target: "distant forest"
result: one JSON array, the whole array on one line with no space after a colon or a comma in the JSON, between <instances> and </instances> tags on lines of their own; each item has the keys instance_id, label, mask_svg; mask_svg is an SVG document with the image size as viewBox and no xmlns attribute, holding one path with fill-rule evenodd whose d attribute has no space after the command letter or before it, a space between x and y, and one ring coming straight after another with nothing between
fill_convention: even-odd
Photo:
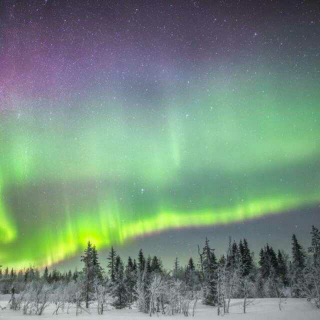
<instances>
[{"instance_id":1,"label":"distant forest","mask_svg":"<svg viewBox=\"0 0 320 320\"><path fill-rule=\"evenodd\" d=\"M136 258L129 257L125 263L112 246L106 261L100 261L96 247L89 242L81 258L83 265L82 271L71 271L64 273L46 268L43 272L31 267L17 272L13 269L0 270L0 293L11 295L8 305L12 310L20 310L25 314L41 314L50 304L54 304L56 314L75 305L76 314L94 307L100 315L111 306L118 309L130 308L134 305L142 312L152 315L159 313L170 315L181 313L186 316L195 314L197 303L202 303L216 308L218 315L229 313L231 299L237 298L243 301L243 313L256 298L278 298L280 310L283 299L290 298L305 298L316 307L320 309L320 230L312 225L309 248L303 248L294 233L292 237L292 250L290 255L282 250L276 251L268 244L260 250L258 263L255 262L247 240L243 239L238 243L229 238L228 250L221 257L217 257L208 239L204 239L204 244L198 247L198 260L190 258L186 266L180 265L178 256L174 262L172 270L167 270L163 267L160 256L145 256L142 248Z\"/></svg>"}]
</instances>

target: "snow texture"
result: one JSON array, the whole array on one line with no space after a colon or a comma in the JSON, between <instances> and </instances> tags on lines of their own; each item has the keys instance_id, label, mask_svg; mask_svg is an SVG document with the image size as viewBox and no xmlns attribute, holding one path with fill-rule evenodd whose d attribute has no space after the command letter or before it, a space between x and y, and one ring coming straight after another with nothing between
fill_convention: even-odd
<instances>
[{"instance_id":1,"label":"snow texture","mask_svg":"<svg viewBox=\"0 0 320 320\"><path fill-rule=\"evenodd\" d=\"M279 309L279 299L255 299L252 304L248 306L246 315L242 313L242 308L243 300L234 299L231 304L230 313L224 317L218 316L216 308L205 306L199 303L197 307L194 319L204 320L224 318L235 320L311 320L320 320L320 311L314 307L304 299L288 299L283 302L281 312ZM0 319L6 320L23 319L31 319L70 320L74 319L85 320L98 320L102 319L127 320L151 319L149 315L138 312L136 309L108 310L102 315L98 315L96 308L93 304L89 309L90 315L85 312L77 316L75 314L75 309L70 309L69 314L62 312L57 315L53 315L53 305L44 311L44 315L40 316L37 315L31 316L22 315L22 311L12 311L7 308L0 310ZM153 315L154 318L177 319L188 319L182 315L171 316ZM6 307L9 299L9 295L3 296L2 294L0 304L2 308Z\"/></svg>"}]
</instances>

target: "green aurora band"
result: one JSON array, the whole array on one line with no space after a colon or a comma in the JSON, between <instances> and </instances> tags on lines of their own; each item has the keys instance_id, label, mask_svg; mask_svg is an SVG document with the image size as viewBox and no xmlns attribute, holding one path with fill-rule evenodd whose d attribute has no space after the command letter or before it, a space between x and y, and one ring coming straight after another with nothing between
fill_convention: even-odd
<instances>
[{"instance_id":1,"label":"green aurora band","mask_svg":"<svg viewBox=\"0 0 320 320\"><path fill-rule=\"evenodd\" d=\"M107 248L114 244L122 244L136 237L172 228L193 227L236 222L317 204L320 200L320 93L311 79L290 80L290 75L265 77L263 73L250 79L242 74L227 80L214 81L205 89L200 85L177 95L164 94L162 101L149 102L148 108L128 105L128 100L98 92L80 99L39 100L13 94L1 102L0 115L0 264L18 268L32 264L41 267L58 263L79 253L90 239L99 248Z\"/></svg>"}]
</instances>

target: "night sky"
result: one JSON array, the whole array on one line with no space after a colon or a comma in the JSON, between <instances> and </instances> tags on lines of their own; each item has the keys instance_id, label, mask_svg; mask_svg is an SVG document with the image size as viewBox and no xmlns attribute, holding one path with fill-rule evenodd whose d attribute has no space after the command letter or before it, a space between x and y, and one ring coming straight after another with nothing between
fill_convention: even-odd
<instances>
[{"instance_id":1,"label":"night sky","mask_svg":"<svg viewBox=\"0 0 320 320\"><path fill-rule=\"evenodd\" d=\"M0 264L14 267L54 265L77 265L80 254L90 239L104 255L112 244L124 255L136 255L141 246L149 254L159 254L169 267L177 254L184 263L190 255L196 257L197 247L207 235L219 254L226 248L229 235L236 239L247 237L252 249L256 250L268 242L276 247L289 250L293 231L304 246L308 245L311 224L320 225L320 9L317 1L186 1L32 0L0 0Z\"/></svg>"}]
</instances>

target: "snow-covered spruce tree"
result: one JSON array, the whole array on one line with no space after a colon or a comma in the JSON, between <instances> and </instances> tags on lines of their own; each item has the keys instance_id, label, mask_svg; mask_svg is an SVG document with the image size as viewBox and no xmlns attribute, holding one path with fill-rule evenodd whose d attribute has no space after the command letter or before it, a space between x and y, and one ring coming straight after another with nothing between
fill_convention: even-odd
<instances>
[{"instance_id":1,"label":"snow-covered spruce tree","mask_svg":"<svg viewBox=\"0 0 320 320\"><path fill-rule=\"evenodd\" d=\"M48 282L49 273L48 268L46 265L43 275L43 277L42 277L44 281Z\"/></svg>"},{"instance_id":2,"label":"snow-covered spruce tree","mask_svg":"<svg viewBox=\"0 0 320 320\"><path fill-rule=\"evenodd\" d=\"M128 304L129 306L134 302L135 298L135 288L137 280L137 267L136 265L132 260L130 256L128 259L128 262L125 269L125 280L128 298Z\"/></svg>"},{"instance_id":3,"label":"snow-covered spruce tree","mask_svg":"<svg viewBox=\"0 0 320 320\"><path fill-rule=\"evenodd\" d=\"M180 265L180 262L177 256L174 261L172 273L172 278L173 276L174 280L185 280L185 272L184 268Z\"/></svg>"},{"instance_id":4,"label":"snow-covered spruce tree","mask_svg":"<svg viewBox=\"0 0 320 320\"><path fill-rule=\"evenodd\" d=\"M161 259L156 256L154 256L151 261L151 266L150 264L151 269L151 273L162 273L162 264Z\"/></svg>"},{"instance_id":5,"label":"snow-covered spruce tree","mask_svg":"<svg viewBox=\"0 0 320 320\"><path fill-rule=\"evenodd\" d=\"M223 279L224 277L224 295L225 299L224 308L224 313L229 313L231 299L235 297L238 293L236 292L239 291L239 280L241 271L240 268L240 254L236 243L231 244L232 240L229 237L229 244L226 258Z\"/></svg>"},{"instance_id":6,"label":"snow-covered spruce tree","mask_svg":"<svg viewBox=\"0 0 320 320\"><path fill-rule=\"evenodd\" d=\"M152 270L151 265L152 260L150 255L148 255L148 257L146 261L146 266L148 274L151 274Z\"/></svg>"},{"instance_id":7,"label":"snow-covered spruce tree","mask_svg":"<svg viewBox=\"0 0 320 320\"><path fill-rule=\"evenodd\" d=\"M192 258L190 258L188 262L188 264L185 271L185 281L189 291L191 292L192 298L195 293L195 291L199 290L201 288L198 288L198 276L196 268L194 262Z\"/></svg>"},{"instance_id":8,"label":"snow-covered spruce tree","mask_svg":"<svg viewBox=\"0 0 320 320\"><path fill-rule=\"evenodd\" d=\"M73 281L77 281L79 277L79 270L78 272L77 267L73 273L72 278Z\"/></svg>"},{"instance_id":9,"label":"snow-covered spruce tree","mask_svg":"<svg viewBox=\"0 0 320 320\"><path fill-rule=\"evenodd\" d=\"M110 277L111 282L114 282L115 280L115 267L116 259L117 255L115 250L114 247L111 247L111 250L107 259L108 259L108 273Z\"/></svg>"},{"instance_id":10,"label":"snow-covered spruce tree","mask_svg":"<svg viewBox=\"0 0 320 320\"><path fill-rule=\"evenodd\" d=\"M24 281L26 282L30 282L34 280L39 280L40 278L40 274L39 270L34 268L35 267L30 267L25 271L24 276ZM5 277L9 278L11 276L8 273L8 267L6 270Z\"/></svg>"},{"instance_id":11,"label":"snow-covered spruce tree","mask_svg":"<svg viewBox=\"0 0 320 320\"><path fill-rule=\"evenodd\" d=\"M209 305L213 306L217 305L218 300L217 297L217 267L218 267L216 259L214 252L214 249L210 248L209 244L209 240L206 238L204 247L201 253L198 247L198 249L202 274L203 282L203 302L205 305Z\"/></svg>"},{"instance_id":12,"label":"snow-covered spruce tree","mask_svg":"<svg viewBox=\"0 0 320 320\"><path fill-rule=\"evenodd\" d=\"M263 248L262 247L259 254L260 260L259 258L259 263L260 269L259 269L261 276L262 279L267 279L269 275L270 271L270 264L268 260L268 257Z\"/></svg>"},{"instance_id":13,"label":"snow-covered spruce tree","mask_svg":"<svg viewBox=\"0 0 320 320\"><path fill-rule=\"evenodd\" d=\"M308 260L306 264L306 268L304 270L304 281L301 286L303 292L303 296L306 296L308 300L312 303L318 308L320 308L320 231L314 226L312 226L311 237L312 235L311 246L307 249L311 255Z\"/></svg>"},{"instance_id":14,"label":"snow-covered spruce tree","mask_svg":"<svg viewBox=\"0 0 320 320\"><path fill-rule=\"evenodd\" d=\"M266 279L265 272L266 274L265 267L265 255L263 247L260 251L259 256L260 258L258 263L259 265L259 269L257 274L256 279L255 296L259 298L263 298L266 296L265 289L265 283Z\"/></svg>"},{"instance_id":15,"label":"snow-covered spruce tree","mask_svg":"<svg viewBox=\"0 0 320 320\"><path fill-rule=\"evenodd\" d=\"M238 285L237 292L238 296L243 299L243 313L246 313L247 306L252 303L252 299L248 300L254 296L254 272L253 259L247 242L245 238L244 240L239 242L239 251L240 257L239 264L238 281L236 281L237 287Z\"/></svg>"},{"instance_id":16,"label":"snow-covered spruce tree","mask_svg":"<svg viewBox=\"0 0 320 320\"><path fill-rule=\"evenodd\" d=\"M57 282L63 279L63 274L62 276L61 272L56 269L53 269L52 272L49 273L47 277L47 282L51 284L52 283Z\"/></svg>"},{"instance_id":17,"label":"snow-covered spruce tree","mask_svg":"<svg viewBox=\"0 0 320 320\"><path fill-rule=\"evenodd\" d=\"M143 273L145 269L146 263L145 257L144 256L143 251L141 248L138 255L138 268L141 274L142 273Z\"/></svg>"},{"instance_id":18,"label":"snow-covered spruce tree","mask_svg":"<svg viewBox=\"0 0 320 320\"><path fill-rule=\"evenodd\" d=\"M1 291L4 294L9 294L13 283L14 279L10 273L8 268L6 268L3 277L2 277L0 285Z\"/></svg>"},{"instance_id":19,"label":"snow-covered spruce tree","mask_svg":"<svg viewBox=\"0 0 320 320\"><path fill-rule=\"evenodd\" d=\"M72 271L70 270L66 273L65 273L64 277L63 277L66 282L70 282L72 279Z\"/></svg>"},{"instance_id":20,"label":"snow-covered spruce tree","mask_svg":"<svg viewBox=\"0 0 320 320\"><path fill-rule=\"evenodd\" d=\"M176 257L174 262L174 266L173 275L174 279L177 280L179 276L179 273L180 265L178 257Z\"/></svg>"},{"instance_id":21,"label":"snow-covered spruce tree","mask_svg":"<svg viewBox=\"0 0 320 320\"><path fill-rule=\"evenodd\" d=\"M253 269L254 269L253 258L250 251L247 240L245 238L242 243L242 241L240 241L239 246L240 259L241 269L241 276L245 277L251 275L252 275Z\"/></svg>"},{"instance_id":22,"label":"snow-covered spruce tree","mask_svg":"<svg viewBox=\"0 0 320 320\"><path fill-rule=\"evenodd\" d=\"M265 290L269 297L275 297L279 299L279 308L281 311L281 306L283 299L287 298L288 294L288 288L289 284L288 273L287 261L288 259L285 254L279 250L276 259L276 263L271 263L270 274L265 284Z\"/></svg>"},{"instance_id":23,"label":"snow-covered spruce tree","mask_svg":"<svg viewBox=\"0 0 320 320\"><path fill-rule=\"evenodd\" d=\"M280 281L284 288L288 286L289 284L289 278L288 267L287 262L286 255L283 251L279 250L278 251L277 259L278 261L278 266L277 275Z\"/></svg>"},{"instance_id":24,"label":"snow-covered spruce tree","mask_svg":"<svg viewBox=\"0 0 320 320\"><path fill-rule=\"evenodd\" d=\"M278 268L279 268L276 254L273 248L267 245L266 250L266 254L268 258L269 266L269 273L267 281L267 287L266 285L267 291L267 295L270 297L276 297L278 298L280 294L280 285L278 277Z\"/></svg>"},{"instance_id":25,"label":"snow-covered spruce tree","mask_svg":"<svg viewBox=\"0 0 320 320\"><path fill-rule=\"evenodd\" d=\"M302 247L299 243L295 235L296 234L293 234L292 239L292 257L291 274L292 292L292 296L295 297L303 297L303 292L301 288L304 284L304 271L306 264L306 255Z\"/></svg>"},{"instance_id":26,"label":"snow-covered spruce tree","mask_svg":"<svg viewBox=\"0 0 320 320\"><path fill-rule=\"evenodd\" d=\"M279 268L277 256L273 248L267 244L260 252L260 258L259 262L260 268L258 278L256 282L256 290L257 296L262 298L265 297L279 297L279 290L278 286L279 278L278 272Z\"/></svg>"},{"instance_id":27,"label":"snow-covered spruce tree","mask_svg":"<svg viewBox=\"0 0 320 320\"><path fill-rule=\"evenodd\" d=\"M128 291L127 289L123 263L119 255L116 257L114 275L115 279L113 283L112 284L112 295L115 300L112 304L115 308L120 309L124 308L127 306L128 302Z\"/></svg>"},{"instance_id":28,"label":"snow-covered spruce tree","mask_svg":"<svg viewBox=\"0 0 320 320\"><path fill-rule=\"evenodd\" d=\"M320 264L320 233L319 229L314 226L312 226L311 237L311 245L308 249L308 252L312 254L313 261L313 265L315 266L319 266Z\"/></svg>"},{"instance_id":29,"label":"snow-covered spruce tree","mask_svg":"<svg viewBox=\"0 0 320 320\"><path fill-rule=\"evenodd\" d=\"M89 303L94 296L94 286L96 281L102 281L103 278L102 273L102 269L99 262L98 258L98 254L94 245L93 247L89 241L83 256L81 257L81 261L85 264L82 272L83 294L86 308L89 308Z\"/></svg>"}]
</instances>

